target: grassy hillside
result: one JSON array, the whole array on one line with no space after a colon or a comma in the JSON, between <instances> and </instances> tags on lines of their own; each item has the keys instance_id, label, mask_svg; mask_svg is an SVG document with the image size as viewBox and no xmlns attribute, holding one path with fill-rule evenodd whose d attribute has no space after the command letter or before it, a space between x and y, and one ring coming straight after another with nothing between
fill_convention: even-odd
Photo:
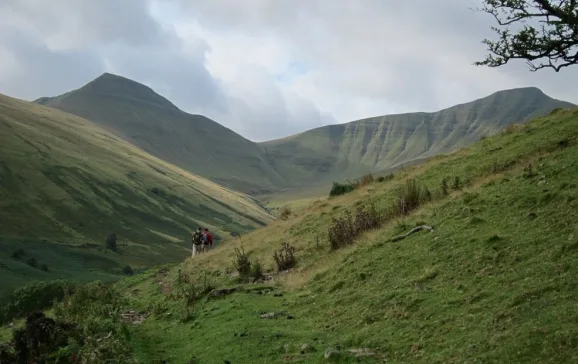
<instances>
[{"instance_id":1,"label":"grassy hillside","mask_svg":"<svg viewBox=\"0 0 578 364\"><path fill-rule=\"evenodd\" d=\"M545 114L558 107L569 107L569 103L551 99L536 88L515 89L498 92L485 98L432 113L413 113L398 115L389 115L319 128L278 140L256 144L205 117L185 113L148 87L116 75L104 74L81 88L53 98L42 98L35 101L91 120L149 153L184 169L239 191L269 198L270 194L303 195L303 189L310 189L313 195L315 190L324 189L334 180L353 178L368 172L387 169L398 164L426 158L468 145L484 136L492 134L513 123L525 121Z\"/></svg>"},{"instance_id":2,"label":"grassy hillside","mask_svg":"<svg viewBox=\"0 0 578 364\"><path fill-rule=\"evenodd\" d=\"M422 363L490 362L495 363L572 363L578 361L578 311L574 308L578 295L578 149L578 110L559 112L526 125L514 127L449 156L437 157L426 164L398 172L393 180L374 184L340 197L317 202L304 211L286 221L279 221L243 237L242 242L252 261L260 261L267 270L274 267L272 255L284 239L295 246L298 266L288 273L276 275L268 284L245 286L246 290L217 299L200 299L189 322L181 323L172 318L182 310L182 303L161 292L155 281L178 290L177 270L153 272L121 282L119 286L128 296L135 308L146 311L146 304L153 302L159 314L152 313L136 331L133 339L151 345L147 352L140 351L141 357L165 359L172 363L184 363L195 355L201 363L229 360L233 363L322 362L326 349L340 347L340 362L356 362L351 349L367 349L376 355L359 359L363 362ZM363 233L348 246L335 251L328 251L327 234L333 218L342 216L347 208L374 203L379 212L388 213L399 188L411 177L428 187L434 199L406 217L384 220L380 228ZM235 287L234 275L226 275L239 242L226 245L197 260L191 260L179 269L197 273L203 268L219 287ZM433 226L434 232L421 231L395 243L391 239L422 223ZM448 196L440 192L441 180L450 178ZM260 318L261 313L280 312L279 318ZM302 344L308 344L316 350L301 352ZM458 176L458 189L451 187ZM257 288L270 292L257 295ZM190 337L200 338L191 344Z\"/></svg>"},{"instance_id":3,"label":"grassy hillside","mask_svg":"<svg viewBox=\"0 0 578 364\"><path fill-rule=\"evenodd\" d=\"M204 116L187 114L146 86L120 76L106 73L79 89L54 98L41 98L35 102L80 116L96 123L149 153L184 169L239 191L256 193L267 192L282 181L281 177L269 166L260 149L257 145Z\"/></svg>"},{"instance_id":4,"label":"grassy hillside","mask_svg":"<svg viewBox=\"0 0 578 364\"><path fill-rule=\"evenodd\" d=\"M189 255L189 232L199 225L211 228L219 239L261 226L271 221L271 217L251 199L182 170L148 154L86 120L54 109L0 95L0 268L2 279L0 294L31 280L76 277L86 279L113 278L126 263L138 269L160 263L178 261ZM103 249L106 238L112 232L117 233L119 250L116 254ZM30 266L32 257L37 261L37 267ZM42 264L47 264L48 272L40 269Z\"/></svg>"},{"instance_id":5,"label":"grassy hillside","mask_svg":"<svg viewBox=\"0 0 578 364\"><path fill-rule=\"evenodd\" d=\"M140 362L197 363L317 363L321 362L410 363L574 363L578 361L578 312L576 308L578 290L578 109L557 112L522 126L511 126L502 132L452 154L433 158L425 164L398 171L393 179L373 183L345 195L316 202L286 220L280 220L178 266L155 269L119 282L114 288L123 299L122 308L133 310L139 318L129 322L131 337L114 338L132 344L132 353ZM337 250L329 250L327 230L349 210L374 204L379 226L361 232ZM241 243L253 263L258 261L273 278L263 283L240 283L231 263ZM429 190L429 199L406 215L398 215L400 191L412 179ZM294 246L297 266L287 272L275 273L272 255L285 240ZM401 240L393 239L421 225L433 226L433 231L419 231ZM206 293L215 288L237 288L218 297ZM446 179L446 192L440 187Z\"/></svg>"},{"instance_id":6,"label":"grassy hillside","mask_svg":"<svg viewBox=\"0 0 578 364\"><path fill-rule=\"evenodd\" d=\"M325 126L293 136L260 144L281 174L287 176L289 184L309 183L353 178L370 171L379 171L417 159L424 159L468 145L487 135L491 135L514 123L520 123L545 114L558 107L570 107L569 103L552 99L536 88L522 88L497 92L487 97L432 113L413 113L375 117L338 125Z\"/></svg>"}]
</instances>

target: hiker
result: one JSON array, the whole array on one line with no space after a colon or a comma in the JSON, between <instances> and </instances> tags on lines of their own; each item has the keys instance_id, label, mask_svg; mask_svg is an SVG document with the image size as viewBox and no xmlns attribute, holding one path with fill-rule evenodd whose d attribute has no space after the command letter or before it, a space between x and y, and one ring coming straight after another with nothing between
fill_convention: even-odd
<instances>
[{"instance_id":1,"label":"hiker","mask_svg":"<svg viewBox=\"0 0 578 364\"><path fill-rule=\"evenodd\" d=\"M203 234L201 238L201 241L203 245L202 251L204 252L208 250L213 244L213 239L212 235L209 231L208 228L205 228Z\"/></svg>"},{"instance_id":2,"label":"hiker","mask_svg":"<svg viewBox=\"0 0 578 364\"><path fill-rule=\"evenodd\" d=\"M201 252L202 245L201 244L201 238L202 236L201 227L198 227L196 231L192 234L192 257Z\"/></svg>"}]
</instances>

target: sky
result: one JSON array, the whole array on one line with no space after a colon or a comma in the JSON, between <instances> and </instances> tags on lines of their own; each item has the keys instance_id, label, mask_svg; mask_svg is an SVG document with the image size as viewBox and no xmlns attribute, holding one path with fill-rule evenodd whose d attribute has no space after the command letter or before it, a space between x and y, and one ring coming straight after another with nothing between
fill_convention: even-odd
<instances>
[{"instance_id":1,"label":"sky","mask_svg":"<svg viewBox=\"0 0 578 364\"><path fill-rule=\"evenodd\" d=\"M80 87L105 72L121 75L149 86L185 111L207 116L253 141L263 141L282 137L320 126L387 114L418 111L435 111L486 96L498 90L530 86L538 87L551 97L578 103L575 85L578 78L578 67L565 69L558 73L548 69L531 73L522 60L499 68L476 67L472 63L485 58L485 47L480 40L494 36L490 28L494 23L489 15L471 10L481 5L481 0L124 0L1 0L0 5L0 93L27 100L58 95Z\"/></svg>"}]
</instances>

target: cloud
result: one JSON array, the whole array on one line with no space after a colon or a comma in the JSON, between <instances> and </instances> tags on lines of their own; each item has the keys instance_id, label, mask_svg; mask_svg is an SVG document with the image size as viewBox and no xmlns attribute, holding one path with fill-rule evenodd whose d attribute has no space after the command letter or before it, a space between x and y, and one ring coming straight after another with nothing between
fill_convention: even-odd
<instances>
[{"instance_id":1,"label":"cloud","mask_svg":"<svg viewBox=\"0 0 578 364\"><path fill-rule=\"evenodd\" d=\"M28 99L61 93L80 86L104 71L114 72L147 84L186 111L204 114L253 140L277 138L325 124L348 121L381 114L415 111L432 111L484 96L501 89L535 85L551 96L578 103L572 80L578 76L577 69L567 69L558 74L546 70L532 74L521 61L498 69L473 67L472 63L484 57L485 49L479 40L491 36L492 19L470 9L480 5L479 0L409 0L402 2L379 0L347 0L336 2L321 0L243 0L140 0L84 2L69 0L55 0L47 3L30 0L5 0L0 7L0 85L5 93Z\"/></svg>"}]
</instances>

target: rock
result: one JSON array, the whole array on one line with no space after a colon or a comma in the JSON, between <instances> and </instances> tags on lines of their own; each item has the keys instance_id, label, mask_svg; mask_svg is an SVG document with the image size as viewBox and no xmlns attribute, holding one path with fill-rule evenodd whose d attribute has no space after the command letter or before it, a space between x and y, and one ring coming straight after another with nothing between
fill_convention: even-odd
<instances>
[{"instance_id":1,"label":"rock","mask_svg":"<svg viewBox=\"0 0 578 364\"><path fill-rule=\"evenodd\" d=\"M339 352L339 351L333 348L327 348L324 354L324 358L326 359L330 359L338 357L340 353Z\"/></svg>"},{"instance_id":2,"label":"rock","mask_svg":"<svg viewBox=\"0 0 578 364\"><path fill-rule=\"evenodd\" d=\"M290 320L294 319L296 318L292 315L287 315L287 319Z\"/></svg>"},{"instance_id":3,"label":"rock","mask_svg":"<svg viewBox=\"0 0 578 364\"><path fill-rule=\"evenodd\" d=\"M229 288L215 289L211 292L211 296L214 297L222 297L230 294L236 291L237 289L237 287L233 287Z\"/></svg>"},{"instance_id":4,"label":"rock","mask_svg":"<svg viewBox=\"0 0 578 364\"><path fill-rule=\"evenodd\" d=\"M303 354L310 352L314 352L315 350L315 348L311 345L306 343L301 346L300 353Z\"/></svg>"},{"instance_id":5,"label":"rock","mask_svg":"<svg viewBox=\"0 0 578 364\"><path fill-rule=\"evenodd\" d=\"M375 352L374 352L367 348L363 348L359 349L350 349L349 351L353 354L354 354L356 358L365 357L371 357L376 355Z\"/></svg>"},{"instance_id":6,"label":"rock","mask_svg":"<svg viewBox=\"0 0 578 364\"><path fill-rule=\"evenodd\" d=\"M283 297L283 294L281 293L276 293L272 296L275 297Z\"/></svg>"},{"instance_id":7,"label":"rock","mask_svg":"<svg viewBox=\"0 0 578 364\"><path fill-rule=\"evenodd\" d=\"M283 348L284 348L284 351L285 353L289 353L290 351L290 344L285 344Z\"/></svg>"},{"instance_id":8,"label":"rock","mask_svg":"<svg viewBox=\"0 0 578 364\"><path fill-rule=\"evenodd\" d=\"M270 312L270 313L261 314L260 317L263 318L267 319L274 318L278 316L278 314L274 312Z\"/></svg>"}]
</instances>

